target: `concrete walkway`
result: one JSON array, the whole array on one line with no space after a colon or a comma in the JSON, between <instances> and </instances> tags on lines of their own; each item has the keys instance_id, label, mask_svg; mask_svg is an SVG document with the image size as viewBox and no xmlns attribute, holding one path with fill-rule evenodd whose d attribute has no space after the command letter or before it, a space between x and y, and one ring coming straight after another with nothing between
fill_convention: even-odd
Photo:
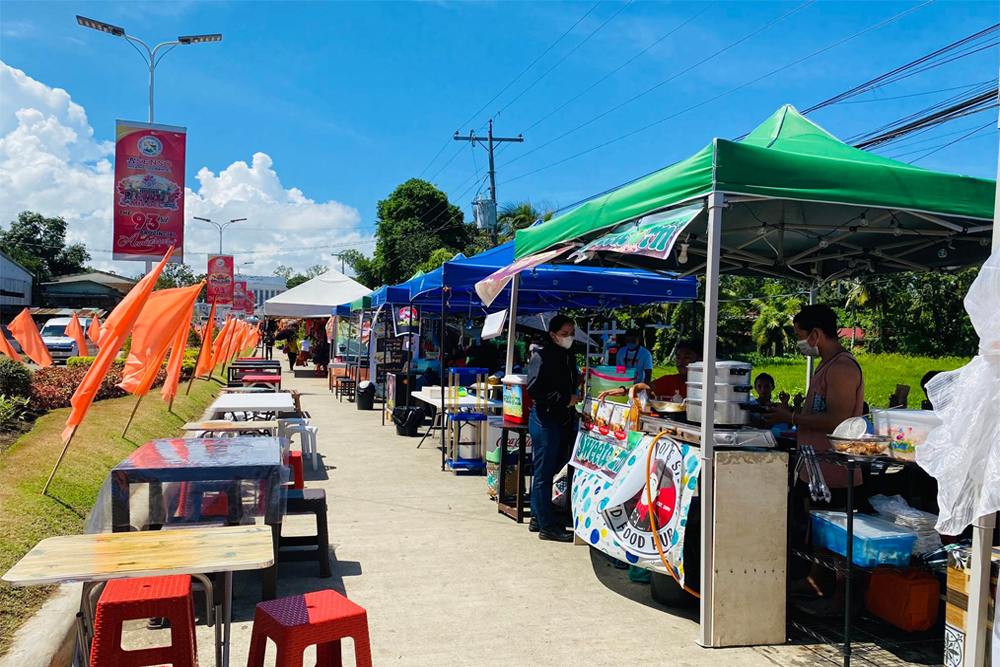
<instances>
[{"instance_id":1,"label":"concrete walkway","mask_svg":"<svg viewBox=\"0 0 1000 667\"><path fill-rule=\"evenodd\" d=\"M689 618L671 613L651 600L648 585L634 584L587 547L543 542L521 525L499 515L486 492L485 478L440 472L440 452L430 439L418 450L418 439L399 437L390 423L382 427L380 411L360 412L353 403L335 401L324 379L294 378L285 370L283 385L303 392L303 406L319 430L320 471L306 470L307 485L327 490L334 578L319 579L313 563L289 563L280 567L279 596L326 588L337 589L368 610L375 665L436 667L484 665L692 666L725 664L729 667L813 664L815 656L800 647L705 650L696 645L697 624ZM231 664L243 665L248 651L253 605L259 598L259 575L248 574L238 578ZM292 516L285 525L286 535L308 526L309 519ZM207 634L200 645L202 665L213 664ZM354 665L349 642L345 642L345 664Z\"/></svg>"}]
</instances>

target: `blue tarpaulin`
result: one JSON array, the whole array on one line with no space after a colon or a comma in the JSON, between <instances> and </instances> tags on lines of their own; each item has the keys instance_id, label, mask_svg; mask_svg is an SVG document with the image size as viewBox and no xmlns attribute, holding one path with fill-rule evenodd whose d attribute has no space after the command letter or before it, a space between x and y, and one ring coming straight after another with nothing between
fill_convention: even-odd
<instances>
[{"instance_id":1,"label":"blue tarpaulin","mask_svg":"<svg viewBox=\"0 0 1000 667\"><path fill-rule=\"evenodd\" d=\"M692 300L698 295L696 278L675 278L641 270L567 265L542 265L520 274L518 309L521 314L571 308L598 310L661 302ZM487 311L475 290L475 283L514 261L514 245L511 241L474 256L450 261L431 272L416 277L396 287L408 287L410 302L426 310L440 310L442 288L448 288L447 299L449 309L457 312L470 308L479 312ZM487 310L493 311L508 307L510 290L502 292Z\"/></svg>"}]
</instances>

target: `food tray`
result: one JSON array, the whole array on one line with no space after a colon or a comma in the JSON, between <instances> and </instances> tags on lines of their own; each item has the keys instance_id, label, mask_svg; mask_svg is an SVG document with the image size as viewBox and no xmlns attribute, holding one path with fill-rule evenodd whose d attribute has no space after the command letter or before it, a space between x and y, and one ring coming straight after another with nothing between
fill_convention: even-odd
<instances>
[{"instance_id":1,"label":"food tray","mask_svg":"<svg viewBox=\"0 0 1000 667\"><path fill-rule=\"evenodd\" d=\"M884 436L866 434L862 436L851 438L840 437L833 435L827 436L832 446L832 451L837 454L861 461L869 461L888 455L890 439Z\"/></svg>"},{"instance_id":2,"label":"food tray","mask_svg":"<svg viewBox=\"0 0 1000 667\"><path fill-rule=\"evenodd\" d=\"M908 566L917 536L915 531L898 526L891 522L869 515L855 514L853 525L854 538L852 548L852 562L862 567L874 567L880 565ZM847 514L842 512L811 510L812 541L815 546L822 547L846 557L846 533Z\"/></svg>"}]
</instances>

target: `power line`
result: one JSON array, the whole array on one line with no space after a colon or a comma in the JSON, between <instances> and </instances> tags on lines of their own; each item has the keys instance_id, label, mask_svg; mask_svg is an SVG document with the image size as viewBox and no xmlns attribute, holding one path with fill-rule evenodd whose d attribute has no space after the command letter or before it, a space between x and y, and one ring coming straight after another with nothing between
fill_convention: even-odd
<instances>
[{"instance_id":1,"label":"power line","mask_svg":"<svg viewBox=\"0 0 1000 667\"><path fill-rule=\"evenodd\" d=\"M787 18L815 3L817 0L809 0L796 8L750 33L692 65L648 88L642 92L616 105L533 149L528 151L501 166L507 166L564 138L645 96L688 72L689 72L750 39Z\"/></svg>"},{"instance_id":2,"label":"power line","mask_svg":"<svg viewBox=\"0 0 1000 667\"><path fill-rule=\"evenodd\" d=\"M925 154L909 162L909 164L912 164L959 142L970 138L979 132L993 125L993 121L990 121L965 135L936 148Z\"/></svg>"},{"instance_id":3,"label":"power line","mask_svg":"<svg viewBox=\"0 0 1000 667\"><path fill-rule=\"evenodd\" d=\"M869 32L873 31L931 4L937 0L928 0L923 3L816 51L769 72L712 97L706 99L682 110L595 146L542 167L517 176L504 182L505 183L520 179L574 159L647 130L683 114L720 99L747 87L841 45ZM796 10L801 9L808 5L804 5Z\"/></svg>"},{"instance_id":4,"label":"power line","mask_svg":"<svg viewBox=\"0 0 1000 667\"><path fill-rule=\"evenodd\" d=\"M936 148L940 147L942 148L947 147L951 143L943 143L932 146L926 146L901 153L898 153L884 156L890 159L897 160L908 155L912 155ZM971 139L972 140L987 138L996 134L997 133L988 133L990 134L980 135ZM964 128L957 132L947 133L950 135L956 134L961 132L965 132L968 128ZM945 135L940 135L933 138L934 139L938 139ZM967 138L964 137L955 142L966 140Z\"/></svg>"}]
</instances>

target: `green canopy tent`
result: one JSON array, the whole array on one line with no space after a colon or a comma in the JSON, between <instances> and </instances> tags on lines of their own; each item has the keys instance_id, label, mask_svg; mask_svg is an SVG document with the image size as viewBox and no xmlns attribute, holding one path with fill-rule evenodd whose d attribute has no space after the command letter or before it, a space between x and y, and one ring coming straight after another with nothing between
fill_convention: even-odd
<instances>
[{"instance_id":1,"label":"green canopy tent","mask_svg":"<svg viewBox=\"0 0 1000 667\"><path fill-rule=\"evenodd\" d=\"M859 274L878 274L905 271L952 271L980 264L990 256L996 186L994 181L929 171L858 150L842 142L786 105L741 141L715 140L698 154L588 202L566 214L517 233L514 257L526 266L537 253L566 248L554 262L576 261L681 272L682 276L705 272L704 378L715 378L719 273L788 278L811 284ZM712 628L722 613L714 588L715 436L711 409L702 412L701 626L698 644L717 647L729 643ZM702 385L702 405L712 405L716 395L714 382ZM651 230L649 237L669 241L643 243L643 229Z\"/></svg>"}]
</instances>

